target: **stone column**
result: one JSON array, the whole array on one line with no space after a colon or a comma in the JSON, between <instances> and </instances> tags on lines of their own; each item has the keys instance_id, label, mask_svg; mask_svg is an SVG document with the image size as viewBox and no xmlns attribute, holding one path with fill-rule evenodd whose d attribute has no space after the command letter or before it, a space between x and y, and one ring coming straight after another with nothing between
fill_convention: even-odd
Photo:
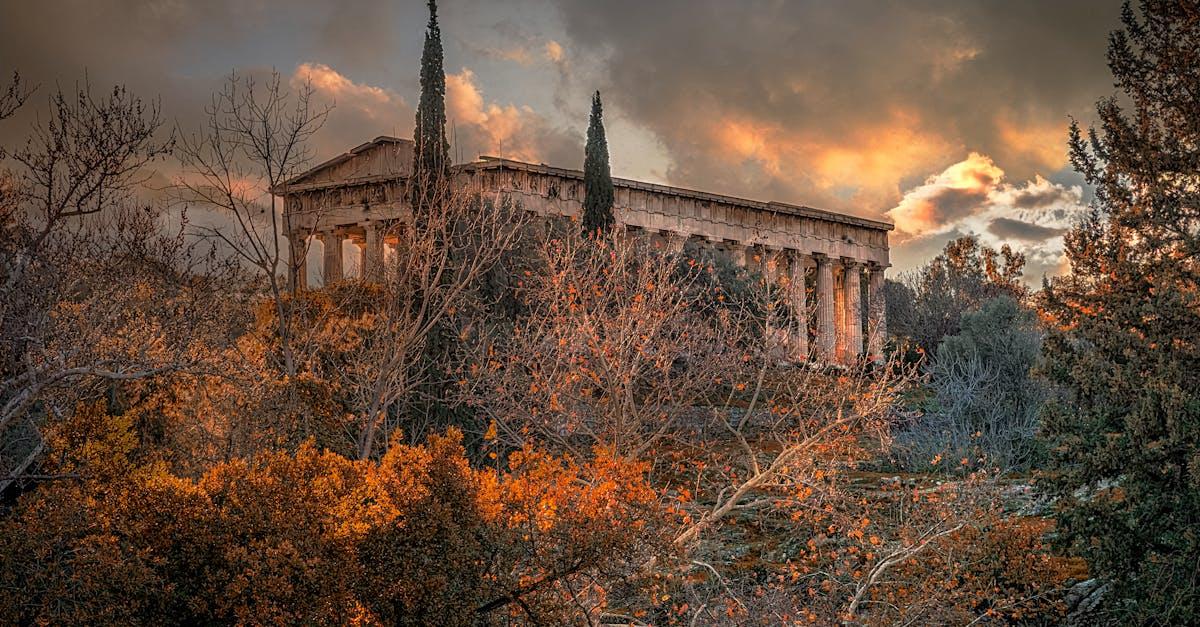
<instances>
[{"instance_id":1,"label":"stone column","mask_svg":"<svg viewBox=\"0 0 1200 627\"><path fill-rule=\"evenodd\" d=\"M652 248L665 252L669 252L670 250L669 234L670 233L658 230L648 230L650 240Z\"/></svg>"},{"instance_id":2,"label":"stone column","mask_svg":"<svg viewBox=\"0 0 1200 627\"><path fill-rule=\"evenodd\" d=\"M379 281L382 277L383 264L382 241L377 224L373 222L369 222L364 225L364 240L362 252L362 278L366 280Z\"/></svg>"},{"instance_id":3,"label":"stone column","mask_svg":"<svg viewBox=\"0 0 1200 627\"><path fill-rule=\"evenodd\" d=\"M883 351L887 336L886 303L884 291L885 281L885 268L880 265L871 265L869 272L868 297L868 346L867 350L868 358L877 363L882 363L884 359Z\"/></svg>"},{"instance_id":4,"label":"stone column","mask_svg":"<svg viewBox=\"0 0 1200 627\"><path fill-rule=\"evenodd\" d=\"M336 231L319 233L323 246L323 277L324 285L328 286L343 279L344 268L343 263L342 235Z\"/></svg>"},{"instance_id":5,"label":"stone column","mask_svg":"<svg viewBox=\"0 0 1200 627\"><path fill-rule=\"evenodd\" d=\"M847 345L846 331L845 282L845 268L839 263L835 263L832 272L834 276L834 316L835 338L835 354L834 361L844 364Z\"/></svg>"},{"instance_id":6,"label":"stone column","mask_svg":"<svg viewBox=\"0 0 1200 627\"><path fill-rule=\"evenodd\" d=\"M816 353L822 360L833 361L836 355L836 333L834 303L835 293L831 259L824 255L814 255L817 266L816 279L816 300L817 318Z\"/></svg>"},{"instance_id":7,"label":"stone column","mask_svg":"<svg viewBox=\"0 0 1200 627\"><path fill-rule=\"evenodd\" d=\"M808 315L806 297L806 256L796 251L791 257L790 264L790 279L789 283L791 307L791 312L793 319L790 357L795 361L806 361L809 355L808 338Z\"/></svg>"},{"instance_id":8,"label":"stone column","mask_svg":"<svg viewBox=\"0 0 1200 627\"><path fill-rule=\"evenodd\" d=\"M764 257L764 252L759 245L746 245L744 249L745 255L745 266L749 271L761 273L762 269L762 264Z\"/></svg>"},{"instance_id":9,"label":"stone column","mask_svg":"<svg viewBox=\"0 0 1200 627\"><path fill-rule=\"evenodd\" d=\"M747 253L746 254L747 246L738 242L727 242L724 247L728 255L732 261L737 267L742 268L746 267Z\"/></svg>"},{"instance_id":10,"label":"stone column","mask_svg":"<svg viewBox=\"0 0 1200 627\"><path fill-rule=\"evenodd\" d=\"M788 323L786 308L788 304L786 297L778 301L772 297L767 320L768 353L774 361L783 362L790 359L789 345L792 328ZM786 265L789 259L782 251L759 245L756 249L759 254L758 268L761 273L766 289L773 290L781 286L782 278L787 275Z\"/></svg>"},{"instance_id":11,"label":"stone column","mask_svg":"<svg viewBox=\"0 0 1200 627\"><path fill-rule=\"evenodd\" d=\"M863 348L861 286L862 264L855 260L845 260L844 265L844 322L845 350L842 357L846 363L854 363L861 357Z\"/></svg>"},{"instance_id":12,"label":"stone column","mask_svg":"<svg viewBox=\"0 0 1200 627\"><path fill-rule=\"evenodd\" d=\"M357 278L360 280L365 280L366 276L364 271L365 261L365 241L353 238L352 237L351 242L357 250Z\"/></svg>"},{"instance_id":13,"label":"stone column","mask_svg":"<svg viewBox=\"0 0 1200 627\"><path fill-rule=\"evenodd\" d=\"M289 244L289 250L290 260L288 269L290 273L294 273L295 287L296 291L308 289L307 276L307 257L308 249L306 236L299 232L294 232L288 236Z\"/></svg>"}]
</instances>

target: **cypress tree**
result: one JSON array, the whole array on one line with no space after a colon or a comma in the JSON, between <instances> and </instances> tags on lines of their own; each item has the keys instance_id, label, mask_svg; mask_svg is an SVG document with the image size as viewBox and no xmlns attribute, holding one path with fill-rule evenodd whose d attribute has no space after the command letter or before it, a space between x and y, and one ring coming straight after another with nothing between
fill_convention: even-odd
<instances>
[{"instance_id":1,"label":"cypress tree","mask_svg":"<svg viewBox=\"0 0 1200 627\"><path fill-rule=\"evenodd\" d=\"M445 103L446 86L443 65L443 52L435 0L428 0L429 20L425 36L420 73L420 98L416 113L416 123L414 133L415 146L413 200L414 208L424 207L435 197L437 188L447 180L450 166L449 147L445 131L446 122Z\"/></svg>"},{"instance_id":2,"label":"cypress tree","mask_svg":"<svg viewBox=\"0 0 1200 627\"><path fill-rule=\"evenodd\" d=\"M609 156L602 116L602 106L598 90L593 98L585 149L584 177L585 187L585 195L582 220L583 234L593 234L607 231L614 223L613 209L614 199L614 191L609 162Z\"/></svg>"},{"instance_id":3,"label":"cypress tree","mask_svg":"<svg viewBox=\"0 0 1200 627\"><path fill-rule=\"evenodd\" d=\"M1073 165L1096 190L1092 213L1065 238L1072 272L1047 284L1043 309L1054 330L1046 344L1046 372L1068 395L1045 412L1043 429L1050 439L1057 469L1049 476L1060 503L1059 526L1063 538L1089 561L1091 574L1112 584L1103 617L1114 624L1165 625L1200 624L1200 408L1200 187L1200 12L1193 1L1143 0L1137 13L1126 3L1122 11L1123 27L1110 35L1107 61L1124 98L1108 97L1097 104L1099 126L1084 134L1072 123L1069 148Z\"/></svg>"}]
</instances>

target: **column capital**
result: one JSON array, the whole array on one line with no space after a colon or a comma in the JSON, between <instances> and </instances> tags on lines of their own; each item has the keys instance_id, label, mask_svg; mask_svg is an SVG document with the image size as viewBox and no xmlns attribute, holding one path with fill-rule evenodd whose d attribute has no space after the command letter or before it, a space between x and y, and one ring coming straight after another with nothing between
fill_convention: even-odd
<instances>
[{"instance_id":1,"label":"column capital","mask_svg":"<svg viewBox=\"0 0 1200 627\"><path fill-rule=\"evenodd\" d=\"M857 259L848 257L842 257L841 262L844 268L849 269L854 269L859 267L863 267L865 263Z\"/></svg>"}]
</instances>

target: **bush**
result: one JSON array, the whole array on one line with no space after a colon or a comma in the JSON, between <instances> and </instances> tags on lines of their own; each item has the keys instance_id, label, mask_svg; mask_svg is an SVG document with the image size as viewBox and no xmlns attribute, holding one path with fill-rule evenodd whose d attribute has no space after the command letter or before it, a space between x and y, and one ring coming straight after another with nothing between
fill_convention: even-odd
<instances>
[{"instance_id":1,"label":"bush","mask_svg":"<svg viewBox=\"0 0 1200 627\"><path fill-rule=\"evenodd\" d=\"M904 466L913 469L929 469L931 460L944 458L954 467L994 466L1003 469L1027 469L1042 456L1036 437L1039 411L1048 398L1048 386L1031 376L1031 370L1038 362L1043 335L1034 314L1007 296L987 301L980 310L962 316L960 333L945 337L927 369L930 379L931 397L924 415L896 435L895 452Z\"/></svg>"},{"instance_id":2,"label":"bush","mask_svg":"<svg viewBox=\"0 0 1200 627\"><path fill-rule=\"evenodd\" d=\"M628 574L631 564L644 564L653 539L645 509L654 499L639 465L613 461L601 454L587 466L526 450L514 453L506 471L472 469L464 456L459 433L432 438L426 446L393 446L379 462L355 461L305 445L296 454L270 453L254 461L237 460L216 466L196 481L171 475L160 465L112 464L128 444L118 433L128 422L113 418L93 449L103 464L69 461L61 468L95 478L45 487L23 498L14 514L0 524L0 623L91 624L333 623L465 625L504 615L515 621L578 622L580 607L567 608L565 593L583 589L605 573Z\"/></svg>"}]
</instances>

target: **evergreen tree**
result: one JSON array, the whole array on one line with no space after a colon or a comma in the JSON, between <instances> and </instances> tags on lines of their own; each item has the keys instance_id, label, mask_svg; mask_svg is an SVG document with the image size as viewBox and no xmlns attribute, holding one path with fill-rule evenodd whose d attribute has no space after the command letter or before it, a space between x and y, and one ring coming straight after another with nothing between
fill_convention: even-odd
<instances>
[{"instance_id":1,"label":"evergreen tree","mask_svg":"<svg viewBox=\"0 0 1200 627\"><path fill-rule=\"evenodd\" d=\"M614 223L613 209L614 199L614 191L609 162L609 156L602 116L602 106L598 90L593 97L585 150L584 176L585 186L585 195L582 220L584 234L590 234L607 231Z\"/></svg>"},{"instance_id":2,"label":"evergreen tree","mask_svg":"<svg viewBox=\"0 0 1200 627\"><path fill-rule=\"evenodd\" d=\"M1097 190L1093 211L1066 239L1072 274L1050 281L1044 294L1044 312L1056 331L1047 339L1048 375L1071 391L1068 399L1049 408L1044 423L1060 471L1053 474L1054 488L1061 500L1060 527L1064 538L1088 559L1092 574L1112 583L1106 618L1121 624L1165 625L1200 624L1200 393L1200 126L1200 9L1193 0L1143 0L1137 13L1127 3L1122 10L1123 28L1110 35L1107 61L1123 97L1102 99L1097 106L1100 127L1085 134L1073 123L1069 145L1073 164Z\"/></svg>"},{"instance_id":3,"label":"evergreen tree","mask_svg":"<svg viewBox=\"0 0 1200 627\"><path fill-rule=\"evenodd\" d=\"M443 66L443 52L435 0L428 0L429 17L421 62L420 77L421 94L417 110L414 137L415 148L413 198L414 208L419 208L428 204L435 197L437 188L447 180L450 166L449 147L445 131L446 120L445 105L445 76Z\"/></svg>"}]
</instances>

